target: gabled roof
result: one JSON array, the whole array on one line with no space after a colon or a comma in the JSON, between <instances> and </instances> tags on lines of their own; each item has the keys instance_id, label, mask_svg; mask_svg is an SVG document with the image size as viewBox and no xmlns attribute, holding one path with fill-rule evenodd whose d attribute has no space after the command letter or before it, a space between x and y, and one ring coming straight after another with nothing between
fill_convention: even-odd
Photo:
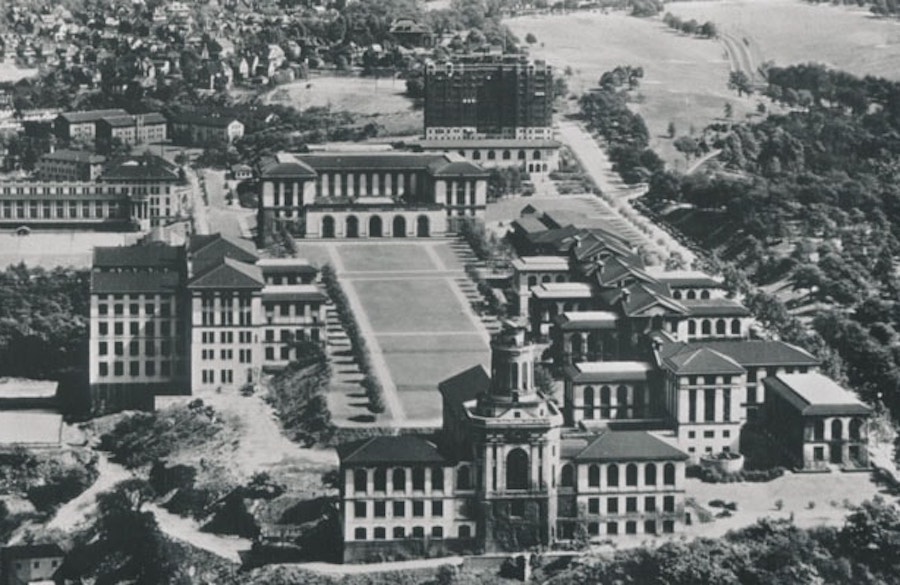
<instances>
[{"instance_id":1,"label":"gabled roof","mask_svg":"<svg viewBox=\"0 0 900 585\"><path fill-rule=\"evenodd\" d=\"M398 436L385 436L375 437L341 445L337 449L342 466L361 466L383 464L437 464L447 462L446 458L439 452L437 446L423 438L412 435L400 435Z\"/></svg>"},{"instance_id":2,"label":"gabled roof","mask_svg":"<svg viewBox=\"0 0 900 585\"><path fill-rule=\"evenodd\" d=\"M570 330L597 329L616 329L616 325L619 317L616 313L609 311L577 311L575 312L565 312L559 315L554 319L554 323L563 331Z\"/></svg>"},{"instance_id":3,"label":"gabled roof","mask_svg":"<svg viewBox=\"0 0 900 585\"><path fill-rule=\"evenodd\" d=\"M159 113L154 112L152 113L133 115L127 114L111 116L105 116L99 120L101 123L106 124L112 127L123 127L139 125L159 124L163 124L167 123L166 117Z\"/></svg>"},{"instance_id":4,"label":"gabled roof","mask_svg":"<svg viewBox=\"0 0 900 585\"><path fill-rule=\"evenodd\" d=\"M821 416L846 415L866 415L871 414L872 409L863 403L852 393L839 385L828 377L818 373L808 373L806 374L780 374L774 377L767 376L763 381L768 391L775 391L796 408L804 415Z\"/></svg>"},{"instance_id":5,"label":"gabled roof","mask_svg":"<svg viewBox=\"0 0 900 585\"><path fill-rule=\"evenodd\" d=\"M593 275L599 286L605 288L614 286L629 277L633 278L642 282L651 283L657 282L654 278L644 271L630 263L614 256L601 263L594 262L584 266L583 272L587 275Z\"/></svg>"},{"instance_id":6,"label":"gabled roof","mask_svg":"<svg viewBox=\"0 0 900 585\"><path fill-rule=\"evenodd\" d=\"M431 166L433 176L439 177L456 176L487 176L488 172L480 167L468 161L455 161L444 164L435 164Z\"/></svg>"},{"instance_id":7,"label":"gabled roof","mask_svg":"<svg viewBox=\"0 0 900 585\"><path fill-rule=\"evenodd\" d=\"M654 306L661 306L671 312L683 315L689 311L679 302L671 298L659 291L658 287L647 286L653 283L641 283L627 287L625 296L619 295L620 305L625 315L630 316L635 316L649 309Z\"/></svg>"},{"instance_id":8,"label":"gabled roof","mask_svg":"<svg viewBox=\"0 0 900 585\"><path fill-rule=\"evenodd\" d=\"M177 291L181 282L181 277L179 273L171 272L95 272L91 272L91 293L96 294L173 293Z\"/></svg>"},{"instance_id":9,"label":"gabled roof","mask_svg":"<svg viewBox=\"0 0 900 585\"><path fill-rule=\"evenodd\" d=\"M234 238L217 233L217 234L191 236L188 247L192 258L194 274L198 274L208 267L224 258L229 258L250 264L255 263L259 258L254 245L250 242Z\"/></svg>"},{"instance_id":10,"label":"gabled roof","mask_svg":"<svg viewBox=\"0 0 900 585\"><path fill-rule=\"evenodd\" d=\"M6 546L0 549L0 555L5 560L17 560L62 557L66 555L57 544L50 543L48 544L34 544L26 545Z\"/></svg>"},{"instance_id":11,"label":"gabled roof","mask_svg":"<svg viewBox=\"0 0 900 585\"><path fill-rule=\"evenodd\" d=\"M572 251L576 259L580 261L604 250L608 250L619 256L623 256L630 257L634 255L627 243L617 236L598 228L588 230L584 229Z\"/></svg>"},{"instance_id":12,"label":"gabled roof","mask_svg":"<svg viewBox=\"0 0 900 585\"><path fill-rule=\"evenodd\" d=\"M132 270L148 269L177 271L181 269L185 252L182 247L172 246L160 243L154 243L145 245L120 246L112 247L94 247L92 266L95 270L107 270L117 268Z\"/></svg>"},{"instance_id":13,"label":"gabled roof","mask_svg":"<svg viewBox=\"0 0 900 585\"><path fill-rule=\"evenodd\" d=\"M697 271L674 271L670 272L657 272L653 274L657 279L673 288L724 288L722 281L716 279L704 273Z\"/></svg>"},{"instance_id":14,"label":"gabled roof","mask_svg":"<svg viewBox=\"0 0 900 585\"><path fill-rule=\"evenodd\" d=\"M248 289L257 290L262 289L265 284L261 269L256 266L248 264L227 257L222 259L219 263L211 267L191 280L188 286L191 289Z\"/></svg>"},{"instance_id":15,"label":"gabled roof","mask_svg":"<svg viewBox=\"0 0 900 585\"><path fill-rule=\"evenodd\" d=\"M731 358L738 363L745 367L808 366L818 366L820 361L808 352L794 345L778 340L748 340L735 339L724 340L681 342L666 344L661 347L660 356L664 359L679 353L687 352L701 348L708 348Z\"/></svg>"},{"instance_id":16,"label":"gabled roof","mask_svg":"<svg viewBox=\"0 0 900 585\"><path fill-rule=\"evenodd\" d=\"M91 164L101 164L106 161L106 157L88 151L84 151L69 149L61 149L53 152L44 154L40 160L47 160Z\"/></svg>"},{"instance_id":17,"label":"gabled roof","mask_svg":"<svg viewBox=\"0 0 900 585\"><path fill-rule=\"evenodd\" d=\"M731 358L708 348L699 348L691 351L681 352L666 358L663 362L666 367L678 375L710 375L714 374L731 375L742 375L746 370L737 362Z\"/></svg>"},{"instance_id":18,"label":"gabled roof","mask_svg":"<svg viewBox=\"0 0 900 585\"><path fill-rule=\"evenodd\" d=\"M122 109L108 109L104 110L96 110L86 111L66 112L59 115L70 124L81 123L87 123L96 122L106 117L127 115L126 111Z\"/></svg>"},{"instance_id":19,"label":"gabled roof","mask_svg":"<svg viewBox=\"0 0 900 585\"><path fill-rule=\"evenodd\" d=\"M132 181L136 180L175 181L180 181L178 168L162 158L152 154L146 153L138 156L123 158L113 162L106 168L101 177L102 181Z\"/></svg>"},{"instance_id":20,"label":"gabled roof","mask_svg":"<svg viewBox=\"0 0 900 585\"><path fill-rule=\"evenodd\" d=\"M681 461L689 459L687 454L646 431L638 431L608 430L596 437L574 457L575 461L582 462L622 462L645 461Z\"/></svg>"},{"instance_id":21,"label":"gabled roof","mask_svg":"<svg viewBox=\"0 0 900 585\"><path fill-rule=\"evenodd\" d=\"M491 382L490 377L482 365L476 365L439 383L438 388L445 400L455 404L464 403L475 399L480 395L485 393L489 390Z\"/></svg>"}]
</instances>

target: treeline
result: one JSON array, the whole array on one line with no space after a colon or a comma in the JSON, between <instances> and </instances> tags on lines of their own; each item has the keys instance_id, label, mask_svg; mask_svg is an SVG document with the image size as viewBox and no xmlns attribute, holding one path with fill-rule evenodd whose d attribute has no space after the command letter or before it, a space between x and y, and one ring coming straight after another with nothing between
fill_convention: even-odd
<instances>
[{"instance_id":1,"label":"treeline","mask_svg":"<svg viewBox=\"0 0 900 585\"><path fill-rule=\"evenodd\" d=\"M899 294L898 259L900 252L900 170L896 165L900 152L900 83L873 77L860 78L819 65L807 64L788 67L768 67L766 94L793 110L755 123L712 125L697 139L700 151L721 149L717 161L688 176L658 171L651 180L647 202L658 210L672 202L691 204L691 210L681 209L668 215L674 224L744 272L758 285L785 282L795 290L786 309L801 309L806 305L815 306L814 332L842 358L849 382L871 401L881 400L900 416L900 352L896 351L900 326L892 304Z\"/></svg>"},{"instance_id":2,"label":"treeline","mask_svg":"<svg viewBox=\"0 0 900 585\"><path fill-rule=\"evenodd\" d=\"M88 360L89 271L66 268L56 268L49 270L18 264L0 272L0 376L13 376L44 379L58 379L65 373L85 368Z\"/></svg>"},{"instance_id":3,"label":"treeline","mask_svg":"<svg viewBox=\"0 0 900 585\"><path fill-rule=\"evenodd\" d=\"M292 440L300 443L307 447L328 441L334 432L326 397L331 379L331 370L326 354L318 344L311 342L298 342L294 344L299 358L292 362L269 381L266 399L273 407L287 436Z\"/></svg>"},{"instance_id":4,"label":"treeline","mask_svg":"<svg viewBox=\"0 0 900 585\"><path fill-rule=\"evenodd\" d=\"M644 585L695 585L701 583L737 585L809 585L820 583L835 585L879 585L898 582L896 576L900 570L900 512L895 505L877 498L851 510L842 528L824 527L801 529L788 520L762 519L752 526L728 533L721 539L703 538L686 542L669 542L657 547L617 551L611 556L593 557L577 562L571 567L547 578L545 574L539 576L540 581L552 585L612 585L622 583L640 583Z\"/></svg>"},{"instance_id":5,"label":"treeline","mask_svg":"<svg viewBox=\"0 0 900 585\"><path fill-rule=\"evenodd\" d=\"M670 28L688 35L695 35L710 39L718 37L718 31L716 25L710 21L700 24L696 19L691 19L686 21L668 12L663 16L663 22Z\"/></svg>"},{"instance_id":6,"label":"treeline","mask_svg":"<svg viewBox=\"0 0 900 585\"><path fill-rule=\"evenodd\" d=\"M369 410L374 413L381 413L385 411L384 396L384 391L375 371L371 358L371 354L347 297L334 270L330 265L326 264L321 269L322 281L326 288L328 294L335 306L342 326L350 341L354 359L364 374L362 384L369 402Z\"/></svg>"},{"instance_id":7,"label":"treeline","mask_svg":"<svg viewBox=\"0 0 900 585\"><path fill-rule=\"evenodd\" d=\"M663 170L664 164L657 154L649 148L649 133L643 118L628 108L629 92L637 88L644 71L641 68L619 67L611 72L604 73L599 87L583 95L580 99L581 111L590 129L601 134L608 146L607 151L615 169L627 184L633 184L646 181L655 173Z\"/></svg>"},{"instance_id":8,"label":"treeline","mask_svg":"<svg viewBox=\"0 0 900 585\"><path fill-rule=\"evenodd\" d=\"M900 4L895 0L806 0L814 4L821 4L825 3L834 5L839 4L863 7L869 6L870 13L881 16L893 16L900 13Z\"/></svg>"}]
</instances>

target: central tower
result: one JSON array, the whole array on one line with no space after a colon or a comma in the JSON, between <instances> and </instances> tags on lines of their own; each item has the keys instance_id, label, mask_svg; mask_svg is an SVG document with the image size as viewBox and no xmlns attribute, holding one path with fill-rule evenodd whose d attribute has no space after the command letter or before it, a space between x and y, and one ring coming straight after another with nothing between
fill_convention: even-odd
<instances>
[{"instance_id":1,"label":"central tower","mask_svg":"<svg viewBox=\"0 0 900 585\"><path fill-rule=\"evenodd\" d=\"M476 464L480 471L479 499L482 506L480 534L486 551L519 550L541 544L548 544L553 540L556 522L556 479L559 467L559 436L563 418L557 406L535 388L534 366L540 348L525 342L525 329L507 322L503 329L492 341L491 383L488 392L481 395L469 413Z\"/></svg>"}]
</instances>

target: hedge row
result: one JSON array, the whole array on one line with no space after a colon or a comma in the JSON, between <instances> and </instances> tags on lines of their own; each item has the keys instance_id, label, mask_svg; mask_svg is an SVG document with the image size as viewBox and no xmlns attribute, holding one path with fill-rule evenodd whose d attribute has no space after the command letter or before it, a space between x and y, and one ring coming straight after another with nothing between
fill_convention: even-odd
<instances>
[{"instance_id":1,"label":"hedge row","mask_svg":"<svg viewBox=\"0 0 900 585\"><path fill-rule=\"evenodd\" d=\"M483 299L488 311L502 320L507 316L507 308L506 304L496 297L492 288L481 276L476 266L466 263L465 270L467 274L475 284L480 295Z\"/></svg>"},{"instance_id":2,"label":"hedge row","mask_svg":"<svg viewBox=\"0 0 900 585\"><path fill-rule=\"evenodd\" d=\"M326 263L321 270L322 280L329 296L335 305L342 326L350 339L353 356L364 375L362 385L369 401L369 409L374 413L382 413L385 409L383 389L375 374L370 352L354 315L351 309L345 293L332 267Z\"/></svg>"}]
</instances>

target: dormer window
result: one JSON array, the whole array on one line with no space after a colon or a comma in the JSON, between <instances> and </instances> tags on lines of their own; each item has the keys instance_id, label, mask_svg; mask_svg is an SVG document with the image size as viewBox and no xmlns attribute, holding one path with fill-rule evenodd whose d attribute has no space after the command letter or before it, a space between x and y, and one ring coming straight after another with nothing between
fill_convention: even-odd
<instances>
[{"instance_id":1,"label":"dormer window","mask_svg":"<svg viewBox=\"0 0 900 585\"><path fill-rule=\"evenodd\" d=\"M517 419L521 418L521 412L519 411L515 411L514 414L514 418L518 418Z\"/></svg>"}]
</instances>

